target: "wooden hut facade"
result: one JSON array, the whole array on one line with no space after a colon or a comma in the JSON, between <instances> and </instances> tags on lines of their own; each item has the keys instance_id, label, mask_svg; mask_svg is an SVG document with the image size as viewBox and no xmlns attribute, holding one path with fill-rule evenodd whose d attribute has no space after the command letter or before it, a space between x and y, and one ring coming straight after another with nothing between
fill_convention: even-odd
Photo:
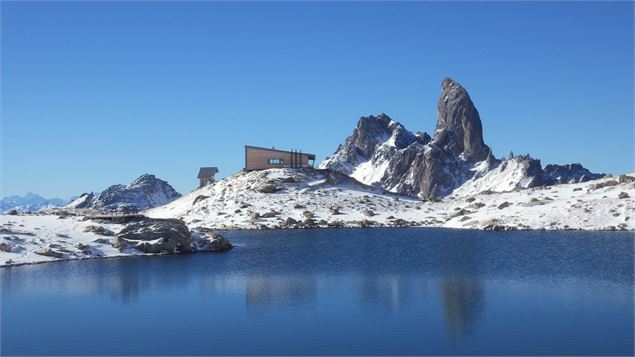
<instances>
[{"instance_id":1,"label":"wooden hut facade","mask_svg":"<svg viewBox=\"0 0 635 357\"><path fill-rule=\"evenodd\" d=\"M279 150L272 148L265 148L245 145L245 170L248 171L261 170L273 168L289 168L312 167L314 166L315 156L314 154L304 153L300 151L290 150L292 151Z\"/></svg>"}]
</instances>

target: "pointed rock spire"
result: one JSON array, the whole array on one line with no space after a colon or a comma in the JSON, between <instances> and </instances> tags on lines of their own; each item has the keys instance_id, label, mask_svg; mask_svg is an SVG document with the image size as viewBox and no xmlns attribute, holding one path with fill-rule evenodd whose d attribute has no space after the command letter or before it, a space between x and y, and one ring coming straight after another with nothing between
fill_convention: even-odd
<instances>
[{"instance_id":1,"label":"pointed rock spire","mask_svg":"<svg viewBox=\"0 0 635 357\"><path fill-rule=\"evenodd\" d=\"M482 126L479 114L476 108L470 98L468 93L463 86L453 79L446 78L441 82L442 93L437 105L437 109L438 117L434 142L440 145L445 146L462 155L467 162L476 162L481 161L487 158L490 151L489 147L484 143L482 133Z\"/></svg>"}]
</instances>

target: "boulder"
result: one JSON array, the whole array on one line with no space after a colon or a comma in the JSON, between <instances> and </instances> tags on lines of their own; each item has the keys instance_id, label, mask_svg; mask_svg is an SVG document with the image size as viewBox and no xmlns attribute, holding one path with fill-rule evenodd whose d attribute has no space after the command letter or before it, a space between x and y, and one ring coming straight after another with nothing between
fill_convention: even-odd
<instances>
[{"instance_id":1,"label":"boulder","mask_svg":"<svg viewBox=\"0 0 635 357\"><path fill-rule=\"evenodd\" d=\"M96 238L98 239L94 239L93 242L101 244L111 244L111 240L106 238Z\"/></svg>"},{"instance_id":2,"label":"boulder","mask_svg":"<svg viewBox=\"0 0 635 357\"><path fill-rule=\"evenodd\" d=\"M461 216L471 213L471 212L462 208L460 208L460 209L455 212L454 212L451 214L449 216L450 219Z\"/></svg>"},{"instance_id":3,"label":"boulder","mask_svg":"<svg viewBox=\"0 0 635 357\"><path fill-rule=\"evenodd\" d=\"M93 225L88 225L84 230L84 232L90 232L94 233L98 235L107 236L113 236L114 232L108 229L101 226Z\"/></svg>"},{"instance_id":4,"label":"boulder","mask_svg":"<svg viewBox=\"0 0 635 357\"><path fill-rule=\"evenodd\" d=\"M212 232L207 231L205 232L192 234L192 249L196 251L225 251L234 247L229 241L219 234Z\"/></svg>"},{"instance_id":5,"label":"boulder","mask_svg":"<svg viewBox=\"0 0 635 357\"><path fill-rule=\"evenodd\" d=\"M192 205L196 205L197 203L206 199L210 197L208 196L202 195L198 195L193 202Z\"/></svg>"},{"instance_id":6,"label":"boulder","mask_svg":"<svg viewBox=\"0 0 635 357\"><path fill-rule=\"evenodd\" d=\"M602 182L601 182L590 185L589 190L595 190L606 187L614 186L618 184L618 181L614 180L610 180Z\"/></svg>"},{"instance_id":7,"label":"boulder","mask_svg":"<svg viewBox=\"0 0 635 357\"><path fill-rule=\"evenodd\" d=\"M304 217L307 218L313 218L315 216L313 212L309 211L304 211L303 214Z\"/></svg>"},{"instance_id":8,"label":"boulder","mask_svg":"<svg viewBox=\"0 0 635 357\"><path fill-rule=\"evenodd\" d=\"M191 233L186 225L182 221L174 219L148 219L129 224L125 227L122 230L113 241L113 246L121 251L129 248L133 248L146 253L182 253L191 251Z\"/></svg>"},{"instance_id":9,"label":"boulder","mask_svg":"<svg viewBox=\"0 0 635 357\"><path fill-rule=\"evenodd\" d=\"M80 242L79 242L74 246L84 254L87 255L91 255L92 253L92 252L89 245L88 244L84 244Z\"/></svg>"},{"instance_id":10,"label":"boulder","mask_svg":"<svg viewBox=\"0 0 635 357\"><path fill-rule=\"evenodd\" d=\"M297 224L298 222L297 220L291 217L289 217L284 221L284 225L289 226L291 226Z\"/></svg>"},{"instance_id":11,"label":"boulder","mask_svg":"<svg viewBox=\"0 0 635 357\"><path fill-rule=\"evenodd\" d=\"M260 215L260 218L272 218L278 215L278 212L277 212L273 210L266 212Z\"/></svg>"},{"instance_id":12,"label":"boulder","mask_svg":"<svg viewBox=\"0 0 635 357\"><path fill-rule=\"evenodd\" d=\"M503 209L508 207L511 206L511 203L506 201L497 206L498 209Z\"/></svg>"},{"instance_id":13,"label":"boulder","mask_svg":"<svg viewBox=\"0 0 635 357\"><path fill-rule=\"evenodd\" d=\"M363 212L362 213L366 216L370 217L375 216L375 214L373 210L369 209L365 209L361 211Z\"/></svg>"},{"instance_id":14,"label":"boulder","mask_svg":"<svg viewBox=\"0 0 635 357\"><path fill-rule=\"evenodd\" d=\"M625 199L630 197L628 193L624 192L620 192L618 195L618 198L621 199Z\"/></svg>"},{"instance_id":15,"label":"boulder","mask_svg":"<svg viewBox=\"0 0 635 357\"><path fill-rule=\"evenodd\" d=\"M250 220L254 221L260 218L260 214L257 212L250 212L249 215Z\"/></svg>"},{"instance_id":16,"label":"boulder","mask_svg":"<svg viewBox=\"0 0 635 357\"><path fill-rule=\"evenodd\" d=\"M256 191L262 193L274 193L280 190L275 184L271 183L266 183L256 188Z\"/></svg>"},{"instance_id":17,"label":"boulder","mask_svg":"<svg viewBox=\"0 0 635 357\"><path fill-rule=\"evenodd\" d=\"M63 253L55 251L49 247L45 247L47 248L42 248L36 251L35 254L36 254L49 257L58 258L62 258L64 257Z\"/></svg>"},{"instance_id":18,"label":"boulder","mask_svg":"<svg viewBox=\"0 0 635 357\"><path fill-rule=\"evenodd\" d=\"M8 244L3 242L4 243L0 243L0 251L7 252L11 252L11 245Z\"/></svg>"}]
</instances>

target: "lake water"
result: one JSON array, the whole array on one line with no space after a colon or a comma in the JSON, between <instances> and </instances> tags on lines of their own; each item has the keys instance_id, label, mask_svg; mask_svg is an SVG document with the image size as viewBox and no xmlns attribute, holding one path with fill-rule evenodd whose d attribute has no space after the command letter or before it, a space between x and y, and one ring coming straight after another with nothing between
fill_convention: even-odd
<instances>
[{"instance_id":1,"label":"lake water","mask_svg":"<svg viewBox=\"0 0 635 357\"><path fill-rule=\"evenodd\" d=\"M400 229L345 229L226 232L237 248L227 252L172 256L65 262L1 269L1 354L6 355L229 355L234 354L249 355L448 355L632 355L634 351L633 234L622 232L489 232L435 229L404 228Z\"/></svg>"}]
</instances>

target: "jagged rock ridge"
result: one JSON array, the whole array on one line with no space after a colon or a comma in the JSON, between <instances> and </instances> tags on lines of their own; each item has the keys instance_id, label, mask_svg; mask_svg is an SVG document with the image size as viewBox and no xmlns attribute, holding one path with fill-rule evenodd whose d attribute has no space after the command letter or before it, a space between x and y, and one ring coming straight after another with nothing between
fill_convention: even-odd
<instances>
[{"instance_id":1,"label":"jagged rock ridge","mask_svg":"<svg viewBox=\"0 0 635 357\"><path fill-rule=\"evenodd\" d=\"M508 191L513 189L584 181L600 178L602 174L593 174L579 164L557 165L548 165L543 169L539 161L528 156L511 157L505 160L496 159L484 141L480 116L467 91L457 81L447 78L441 84L442 93L437 105L438 120L433 138L426 133L411 134L404 126L385 115L362 117L353 132L332 156L323 161L318 167L336 171L349 175L366 184L378 186L392 192L428 199L437 199L455 192L469 194L485 191Z\"/></svg>"},{"instance_id":2,"label":"jagged rock ridge","mask_svg":"<svg viewBox=\"0 0 635 357\"><path fill-rule=\"evenodd\" d=\"M151 174L144 174L128 185L122 185L120 184L111 186L99 194L89 193L85 193L75 200L66 206L66 208L74 208L91 209L109 211L133 212L159 206L167 203L181 196L171 185Z\"/></svg>"}]
</instances>

